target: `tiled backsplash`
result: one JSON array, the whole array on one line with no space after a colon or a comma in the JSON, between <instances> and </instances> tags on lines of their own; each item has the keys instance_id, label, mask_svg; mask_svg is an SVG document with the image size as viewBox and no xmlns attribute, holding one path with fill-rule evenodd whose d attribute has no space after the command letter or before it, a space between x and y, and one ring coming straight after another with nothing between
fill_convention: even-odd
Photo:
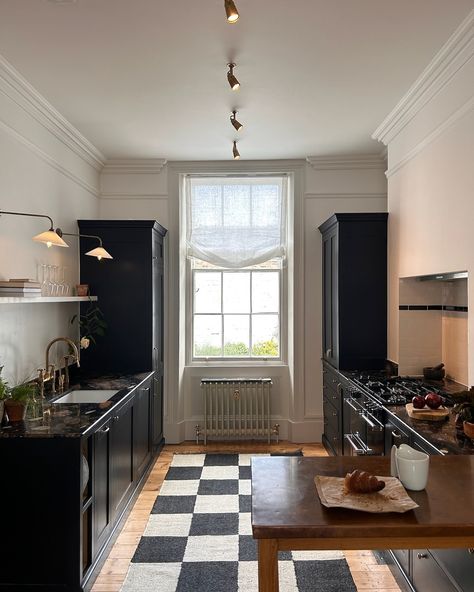
<instances>
[{"instance_id":1,"label":"tiled backsplash","mask_svg":"<svg viewBox=\"0 0 474 592\"><path fill-rule=\"evenodd\" d=\"M468 353L467 331L468 325L467 288L467 279L451 281L422 281L418 278L401 278L400 283L399 316L400 344L399 358L400 362L400 374L421 375L423 367L436 365L441 362L445 363L446 374L458 382L467 385L468 375L467 365Z\"/></svg>"}]
</instances>

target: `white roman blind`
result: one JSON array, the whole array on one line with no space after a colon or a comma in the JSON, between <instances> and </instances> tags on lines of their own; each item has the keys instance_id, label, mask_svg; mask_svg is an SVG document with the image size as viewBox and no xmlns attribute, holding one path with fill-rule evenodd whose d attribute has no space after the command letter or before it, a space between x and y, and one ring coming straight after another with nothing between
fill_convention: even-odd
<instances>
[{"instance_id":1,"label":"white roman blind","mask_svg":"<svg viewBox=\"0 0 474 592\"><path fill-rule=\"evenodd\" d=\"M186 233L187 255L224 268L240 268L258 264L273 258L284 258L286 251L287 178L283 176L241 177L197 177L189 176L185 178L186 204Z\"/></svg>"}]
</instances>

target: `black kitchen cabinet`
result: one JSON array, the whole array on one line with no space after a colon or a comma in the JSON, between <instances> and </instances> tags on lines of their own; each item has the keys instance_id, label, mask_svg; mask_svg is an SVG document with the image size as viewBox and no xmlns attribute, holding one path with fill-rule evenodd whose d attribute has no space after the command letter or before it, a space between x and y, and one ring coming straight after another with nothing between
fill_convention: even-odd
<instances>
[{"instance_id":1,"label":"black kitchen cabinet","mask_svg":"<svg viewBox=\"0 0 474 592\"><path fill-rule=\"evenodd\" d=\"M341 376L333 368L324 362L323 367L323 406L324 426L323 443L326 449L330 454L337 455L342 454L342 405Z\"/></svg>"},{"instance_id":2,"label":"black kitchen cabinet","mask_svg":"<svg viewBox=\"0 0 474 592\"><path fill-rule=\"evenodd\" d=\"M98 296L98 305L104 316L107 327L103 336L95 336L96 342L92 347L82 351L81 366L87 371L95 371L103 374L109 372L132 373L153 370L154 378L152 405L152 441L155 448L163 444L163 398L164 346L163 327L164 263L163 242L167 231L155 220L78 220L81 235L97 235L114 259L100 261L84 254L98 245L96 239L81 237L81 283L88 284L91 293ZM81 308L83 313L88 309L89 303L82 303Z\"/></svg>"},{"instance_id":3,"label":"black kitchen cabinet","mask_svg":"<svg viewBox=\"0 0 474 592\"><path fill-rule=\"evenodd\" d=\"M86 406L79 411L84 415L77 416L77 405L56 406L52 414L58 416L60 433L50 434L41 429L37 438L32 431L27 437L0 437L0 456L10 485L1 489L1 503L4 511L2 526L8 534L8 543L2 551L2 568L0 572L0 591L81 592L88 588L98 563L122 518L145 480L154 458L151 429L151 414L154 374L148 373L138 383L120 391L120 399L94 423L87 426L88 414L95 411ZM29 559L25 570L25 557Z\"/></svg>"},{"instance_id":4,"label":"black kitchen cabinet","mask_svg":"<svg viewBox=\"0 0 474 592\"><path fill-rule=\"evenodd\" d=\"M425 549L415 549L412 551L413 557L412 583L416 591L443 592L458 592L457 588L454 586L444 571L435 560L429 550Z\"/></svg>"},{"instance_id":5,"label":"black kitchen cabinet","mask_svg":"<svg viewBox=\"0 0 474 592\"><path fill-rule=\"evenodd\" d=\"M149 379L148 383L138 388L134 399L133 416L133 478L136 479L141 477L148 464L152 454L152 437L151 433L153 397L152 386L153 382Z\"/></svg>"},{"instance_id":6,"label":"black kitchen cabinet","mask_svg":"<svg viewBox=\"0 0 474 592\"><path fill-rule=\"evenodd\" d=\"M335 214L319 227L322 236L323 266L323 358L336 368L343 370L370 370L383 368L386 361L387 323L387 213L344 213Z\"/></svg>"}]
</instances>

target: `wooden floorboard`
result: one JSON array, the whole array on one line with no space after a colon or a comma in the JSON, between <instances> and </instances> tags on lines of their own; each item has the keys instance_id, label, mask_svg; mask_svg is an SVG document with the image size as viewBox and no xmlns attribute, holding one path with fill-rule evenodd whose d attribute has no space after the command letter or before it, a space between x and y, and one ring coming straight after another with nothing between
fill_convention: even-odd
<instances>
[{"instance_id":1,"label":"wooden floorboard","mask_svg":"<svg viewBox=\"0 0 474 592\"><path fill-rule=\"evenodd\" d=\"M221 453L230 452L248 453L293 451L301 449L305 456L326 456L326 452L321 444L295 444L287 442L272 443L248 441L250 442L209 442L206 446L189 442L165 446L158 457L150 474L100 572L90 592L119 592L127 573L128 567L146 525L148 517L174 454L217 452ZM400 592L400 589L387 566L379 564L371 551L347 551L345 555L357 588L358 592Z\"/></svg>"}]
</instances>

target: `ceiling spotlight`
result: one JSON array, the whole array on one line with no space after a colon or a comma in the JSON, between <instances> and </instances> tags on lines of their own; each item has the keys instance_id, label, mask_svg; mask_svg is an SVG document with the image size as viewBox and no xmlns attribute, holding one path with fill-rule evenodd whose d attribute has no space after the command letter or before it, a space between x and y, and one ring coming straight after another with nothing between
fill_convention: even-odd
<instances>
[{"instance_id":1,"label":"ceiling spotlight","mask_svg":"<svg viewBox=\"0 0 474 592\"><path fill-rule=\"evenodd\" d=\"M228 64L229 70L227 74L227 78L230 86L232 90L237 90L240 86L240 84L236 77L235 77L233 73L233 68L237 65L234 63L230 63Z\"/></svg>"},{"instance_id":2,"label":"ceiling spotlight","mask_svg":"<svg viewBox=\"0 0 474 592\"><path fill-rule=\"evenodd\" d=\"M239 18L239 14L233 0L225 0L224 2L227 19L230 24L235 23Z\"/></svg>"},{"instance_id":3,"label":"ceiling spotlight","mask_svg":"<svg viewBox=\"0 0 474 592\"><path fill-rule=\"evenodd\" d=\"M236 141L234 141L233 144L233 156L234 160L236 160L240 159L240 154L237 148Z\"/></svg>"},{"instance_id":4,"label":"ceiling spotlight","mask_svg":"<svg viewBox=\"0 0 474 592\"><path fill-rule=\"evenodd\" d=\"M237 111L233 110L231 115L230 118L230 120L234 128L238 131L243 127L243 123L242 125L236 118Z\"/></svg>"}]
</instances>

